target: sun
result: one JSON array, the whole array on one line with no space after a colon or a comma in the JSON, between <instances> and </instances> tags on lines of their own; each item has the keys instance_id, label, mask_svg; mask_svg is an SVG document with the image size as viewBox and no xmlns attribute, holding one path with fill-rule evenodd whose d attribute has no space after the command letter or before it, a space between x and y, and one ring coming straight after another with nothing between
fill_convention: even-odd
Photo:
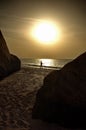
<instances>
[{"instance_id":1,"label":"sun","mask_svg":"<svg viewBox=\"0 0 86 130\"><path fill-rule=\"evenodd\" d=\"M58 39L59 41L60 33L59 29L57 29L57 27L54 23L47 21L43 21L41 22L36 24L33 29L32 31L32 35L36 41L39 41L41 43L46 44L55 43Z\"/></svg>"}]
</instances>

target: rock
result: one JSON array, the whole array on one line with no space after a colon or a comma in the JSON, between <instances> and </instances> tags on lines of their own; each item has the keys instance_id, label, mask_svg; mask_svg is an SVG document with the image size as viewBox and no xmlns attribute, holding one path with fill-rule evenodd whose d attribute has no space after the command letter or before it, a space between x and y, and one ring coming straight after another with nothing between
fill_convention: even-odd
<instances>
[{"instance_id":1,"label":"rock","mask_svg":"<svg viewBox=\"0 0 86 130\"><path fill-rule=\"evenodd\" d=\"M32 118L36 119L40 119L49 122L56 123L65 127L76 128L85 128L86 130L86 51L85 53L81 55L75 59L71 62L65 65L62 69L53 71L45 77L43 85L38 91L36 96L36 100L35 104L33 108L32 114Z\"/></svg>"},{"instance_id":2,"label":"rock","mask_svg":"<svg viewBox=\"0 0 86 130\"><path fill-rule=\"evenodd\" d=\"M4 38L0 30L0 80L12 73L20 69L21 63L18 57L15 56L11 54L10 53L7 46Z\"/></svg>"}]
</instances>

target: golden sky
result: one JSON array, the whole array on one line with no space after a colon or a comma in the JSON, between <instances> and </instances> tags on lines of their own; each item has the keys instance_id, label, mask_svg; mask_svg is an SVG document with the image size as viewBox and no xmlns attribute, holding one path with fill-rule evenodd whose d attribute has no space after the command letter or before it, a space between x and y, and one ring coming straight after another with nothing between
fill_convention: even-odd
<instances>
[{"instance_id":1,"label":"golden sky","mask_svg":"<svg viewBox=\"0 0 86 130\"><path fill-rule=\"evenodd\" d=\"M26 0L1 0L0 3L0 28L6 40L11 53L13 53L20 57L33 58L53 58L58 59L69 58L73 58L82 53L86 50L86 18L85 13L86 15L85 1L83 0L50 0L30 0L32 1ZM51 45L41 44L39 42L32 39L29 34L32 26L42 20L45 20L52 21L56 23L57 27L59 27L61 31L61 35L60 40L56 42L57 43Z\"/></svg>"}]
</instances>

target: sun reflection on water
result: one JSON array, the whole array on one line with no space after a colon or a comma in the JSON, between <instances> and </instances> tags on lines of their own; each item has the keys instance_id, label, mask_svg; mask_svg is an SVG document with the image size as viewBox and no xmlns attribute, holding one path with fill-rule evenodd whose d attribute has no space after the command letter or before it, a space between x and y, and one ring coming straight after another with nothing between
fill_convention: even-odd
<instances>
[{"instance_id":1,"label":"sun reflection on water","mask_svg":"<svg viewBox=\"0 0 86 130\"><path fill-rule=\"evenodd\" d=\"M40 64L42 64L42 66L53 66L54 62L53 64L53 60L49 59L39 59Z\"/></svg>"}]
</instances>

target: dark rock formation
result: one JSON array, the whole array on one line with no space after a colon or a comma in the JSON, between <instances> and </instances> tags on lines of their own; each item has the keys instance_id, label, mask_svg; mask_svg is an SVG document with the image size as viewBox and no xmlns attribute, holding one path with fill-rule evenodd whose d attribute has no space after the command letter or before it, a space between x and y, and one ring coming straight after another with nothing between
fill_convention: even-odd
<instances>
[{"instance_id":1,"label":"dark rock formation","mask_svg":"<svg viewBox=\"0 0 86 130\"><path fill-rule=\"evenodd\" d=\"M37 94L36 98L36 102L33 109L32 113L32 117L35 118L36 118L50 122L58 123L59 124L65 127L71 127L82 128L86 128L86 51L85 53L81 55L77 58L71 62L65 65L61 70L57 70L53 71L48 75L45 77L43 86L40 88Z\"/></svg>"},{"instance_id":2,"label":"dark rock formation","mask_svg":"<svg viewBox=\"0 0 86 130\"><path fill-rule=\"evenodd\" d=\"M21 64L19 59L15 56L11 54L10 53L7 46L4 38L0 30L0 80L12 73L20 69Z\"/></svg>"}]
</instances>

